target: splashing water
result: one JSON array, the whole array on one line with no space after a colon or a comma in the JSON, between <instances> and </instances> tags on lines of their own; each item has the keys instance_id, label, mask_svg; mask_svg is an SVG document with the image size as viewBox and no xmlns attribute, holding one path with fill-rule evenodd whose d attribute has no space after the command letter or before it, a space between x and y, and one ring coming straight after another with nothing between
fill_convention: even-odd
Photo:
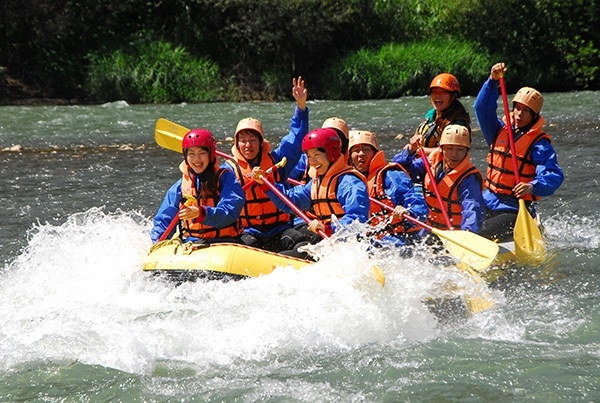
<instances>
[{"instance_id":1,"label":"splashing water","mask_svg":"<svg viewBox=\"0 0 600 403\"><path fill-rule=\"evenodd\" d=\"M88 211L70 216L63 225L38 224L30 231L27 249L4 270L0 279L0 310L5 313L1 329L0 365L4 370L28 361L74 361L137 373L152 371L160 361L185 362L200 369L229 367L240 361L270 362L304 353L331 351L346 351L370 344L402 344L430 340L440 334L436 318L422 302L429 297L438 297L449 291L443 288L451 281L460 292L489 291L483 282L476 283L458 270L438 267L419 257L404 258L394 249L373 249L353 236L334 237L310 248L319 261L302 269L278 268L270 275L237 282L208 282L186 283L178 287L141 271L142 262L151 245L148 235L151 223L138 212L103 213L102 209L93 208ZM489 332L491 322L504 323L497 313L484 314L468 325L477 328L477 320ZM373 277L373 265L385 272L386 283L384 288ZM365 228L350 229L364 232Z\"/></svg>"}]
</instances>

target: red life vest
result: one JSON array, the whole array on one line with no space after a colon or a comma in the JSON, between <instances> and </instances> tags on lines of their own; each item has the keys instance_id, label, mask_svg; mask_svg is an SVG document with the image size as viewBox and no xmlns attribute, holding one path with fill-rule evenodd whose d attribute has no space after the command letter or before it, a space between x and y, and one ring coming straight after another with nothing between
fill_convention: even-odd
<instances>
[{"instance_id":1,"label":"red life vest","mask_svg":"<svg viewBox=\"0 0 600 403\"><path fill-rule=\"evenodd\" d=\"M474 175L481 186L483 182L482 173L471 163L469 153L468 155L458 164L458 166L446 174L437 185L437 187L444 205L443 207L448 214L452 228L460 228L462 217L462 206L459 199L458 190L460 184L468 175ZM425 175L424 186L424 190L425 200L430 212L429 217L429 222L433 227L447 229L447 225L440 205L436 196L435 190L429 175ZM443 162L442 153L440 147L429 154L429 160L431 165L432 171L435 175L437 169Z\"/></svg>"},{"instance_id":2,"label":"red life vest","mask_svg":"<svg viewBox=\"0 0 600 403\"><path fill-rule=\"evenodd\" d=\"M387 205L393 209L394 207L392 201L385 192L384 179L385 173L391 170L398 170L403 171L406 175L410 177L407 171L399 164L390 162L388 164L385 159L385 155L383 151L379 150L374 155L369 166L369 171L367 177L367 185L369 197L379 201ZM391 215L391 211L384 208L372 201L370 202L370 221L371 225L376 226L382 221L386 221ZM402 224L403 219L398 217L393 217L392 221L386 227L386 231L390 230L394 234L417 231L420 229L416 227L412 227L407 231Z\"/></svg>"},{"instance_id":3,"label":"red life vest","mask_svg":"<svg viewBox=\"0 0 600 403\"><path fill-rule=\"evenodd\" d=\"M321 179L314 177L311 189L311 197L312 203L311 212L307 213L309 217L318 219L324 223L330 223L332 214L339 218L346 214L337 198L337 191L338 181L341 176L347 174L351 174L356 176L366 182L365 178L360 172L346 164L344 156L341 156L331 165L329 169Z\"/></svg>"},{"instance_id":4,"label":"red life vest","mask_svg":"<svg viewBox=\"0 0 600 403\"><path fill-rule=\"evenodd\" d=\"M182 232L185 237L193 237L205 239L211 239L227 237L235 237L240 235L243 231L239 220L223 228L218 228L210 226L190 220L183 220L182 227ZM207 201L199 197L198 191L195 186L195 174L191 174L185 161L180 164L180 169L183 173L181 187L182 197L189 196L188 200L194 200L193 204L201 206L214 207L218 204L219 198L219 194L214 198L209 198ZM215 162L215 168L218 169L217 179L218 184L225 169L219 169ZM182 203L179 208L183 207ZM187 204L190 205L189 201Z\"/></svg>"},{"instance_id":5,"label":"red life vest","mask_svg":"<svg viewBox=\"0 0 600 403\"><path fill-rule=\"evenodd\" d=\"M259 186L253 186L245 190L246 202L240 216L241 221L244 228L287 223L290 221L290 216L276 207L266 194L261 190ZM242 186L250 180L247 175L251 173L253 168L240 153L236 146L232 146L232 152L234 157L234 161L228 159L227 163L232 166L237 177ZM262 144L262 149L260 163L260 167L265 171L277 163L271 154L269 142L265 140ZM272 175L277 182L281 181L278 171L274 170Z\"/></svg>"},{"instance_id":6,"label":"red life vest","mask_svg":"<svg viewBox=\"0 0 600 403\"><path fill-rule=\"evenodd\" d=\"M499 194L513 195L512 190L516 184L510 147L508 130L506 124L498 134L487 156L487 168L485 186L493 192ZM529 182L535 178L536 167L531 158L531 152L534 144L543 138L551 140L550 136L543 132L542 128L545 122L544 117L540 116L537 121L528 132L525 133L515 140L515 149L521 182ZM527 201L539 200L539 197L531 194L526 194L522 198Z\"/></svg>"}]
</instances>

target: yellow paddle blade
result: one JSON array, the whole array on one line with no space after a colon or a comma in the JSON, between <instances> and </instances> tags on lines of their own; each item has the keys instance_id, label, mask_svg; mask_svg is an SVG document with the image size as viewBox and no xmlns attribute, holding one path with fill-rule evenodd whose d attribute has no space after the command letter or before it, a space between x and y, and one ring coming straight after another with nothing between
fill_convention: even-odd
<instances>
[{"instance_id":1,"label":"yellow paddle blade","mask_svg":"<svg viewBox=\"0 0 600 403\"><path fill-rule=\"evenodd\" d=\"M546 256L546 252L543 238L540 230L535 221L529 212L523 199L519 199L519 209L514 229L514 235L515 253L518 259L522 261L543 261Z\"/></svg>"},{"instance_id":2,"label":"yellow paddle blade","mask_svg":"<svg viewBox=\"0 0 600 403\"><path fill-rule=\"evenodd\" d=\"M155 130L155 140L158 145L164 148L181 153L182 151L182 140L185 135L190 129L163 118L159 118L156 123Z\"/></svg>"},{"instance_id":3,"label":"yellow paddle blade","mask_svg":"<svg viewBox=\"0 0 600 403\"><path fill-rule=\"evenodd\" d=\"M380 283L382 287L385 285L385 276L383 272L378 266L374 265L372 267L373 273L373 277L374 277L376 281Z\"/></svg>"},{"instance_id":4,"label":"yellow paddle blade","mask_svg":"<svg viewBox=\"0 0 600 403\"><path fill-rule=\"evenodd\" d=\"M480 290L475 293L469 293L464 296L464 301L468 316L470 317L477 313L492 309L495 305L495 301L489 293ZM482 281L481 277L477 274L468 266L463 261L456 264L458 268L470 274L476 283L481 283Z\"/></svg>"},{"instance_id":5,"label":"yellow paddle blade","mask_svg":"<svg viewBox=\"0 0 600 403\"><path fill-rule=\"evenodd\" d=\"M492 263L496 257L499 251L499 245L492 241L469 231L457 230L442 230L434 228L431 231L436 235L441 238L442 242L450 254L459 260L467 264L475 270L479 272L485 271Z\"/></svg>"}]
</instances>

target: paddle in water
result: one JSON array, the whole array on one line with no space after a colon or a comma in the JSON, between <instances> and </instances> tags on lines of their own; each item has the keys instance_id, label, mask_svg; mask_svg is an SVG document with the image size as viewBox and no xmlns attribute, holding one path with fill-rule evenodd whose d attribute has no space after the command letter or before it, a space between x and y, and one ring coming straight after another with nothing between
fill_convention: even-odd
<instances>
[{"instance_id":1,"label":"paddle in water","mask_svg":"<svg viewBox=\"0 0 600 403\"><path fill-rule=\"evenodd\" d=\"M401 217L431 232L439 237L446 248L451 255L468 265L478 272L485 272L496 257L499 251L499 245L492 241L469 231L459 230L441 230L424 223L405 213ZM371 201L388 210L393 212L393 208L371 197Z\"/></svg>"},{"instance_id":2,"label":"paddle in water","mask_svg":"<svg viewBox=\"0 0 600 403\"><path fill-rule=\"evenodd\" d=\"M545 259L546 252L543 238L540 230L527 208L524 199L519 198L519 208L513 232L513 237L515 245L515 252L518 259L526 261L541 261ZM503 74L499 78L507 128L509 137L509 143L512 160L515 179L515 185L521 182L515 146L513 129L511 121L506 89Z\"/></svg>"},{"instance_id":3,"label":"paddle in water","mask_svg":"<svg viewBox=\"0 0 600 403\"><path fill-rule=\"evenodd\" d=\"M311 219L300 209L282 192L272 183L268 181L268 179L261 175L261 179L266 186L271 190L287 205L291 208L293 212L301 218L307 223L311 223ZM372 267L374 276L377 281L383 286L385 285L385 276L381 269L374 265ZM321 230L316 231L321 237L325 239L329 238L325 232Z\"/></svg>"}]
</instances>

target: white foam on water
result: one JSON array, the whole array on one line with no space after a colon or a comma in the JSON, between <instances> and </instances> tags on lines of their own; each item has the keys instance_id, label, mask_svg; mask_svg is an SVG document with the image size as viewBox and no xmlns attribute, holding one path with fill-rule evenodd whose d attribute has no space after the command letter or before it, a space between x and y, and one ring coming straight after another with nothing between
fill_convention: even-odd
<instances>
[{"instance_id":1,"label":"white foam on water","mask_svg":"<svg viewBox=\"0 0 600 403\"><path fill-rule=\"evenodd\" d=\"M400 345L431 340L442 332L435 317L423 303L424 299L463 294L482 295L489 291L483 282L478 283L457 269L442 268L421 257L402 258L397 250L374 250L350 235L342 241L326 240L311 248L320 261L300 270L281 268L266 276L241 281L185 283L178 287L142 271L142 262L151 245L149 238L150 220L135 212L104 213L101 209L93 208L88 211L71 215L63 225L36 224L29 233L29 244L25 251L1 271L0 279L0 307L3 317L0 327L0 368L8 369L25 362L45 360L79 362L110 367L134 373L149 373L162 361L186 363L200 369L228 368L238 362L277 362L279 358L326 351L345 351L371 344ZM469 326L471 334L502 338L515 330L497 313L484 312L471 319ZM373 265L385 273L384 288L375 280ZM497 333L489 335L490 322L497 324Z\"/></svg>"}]
</instances>

